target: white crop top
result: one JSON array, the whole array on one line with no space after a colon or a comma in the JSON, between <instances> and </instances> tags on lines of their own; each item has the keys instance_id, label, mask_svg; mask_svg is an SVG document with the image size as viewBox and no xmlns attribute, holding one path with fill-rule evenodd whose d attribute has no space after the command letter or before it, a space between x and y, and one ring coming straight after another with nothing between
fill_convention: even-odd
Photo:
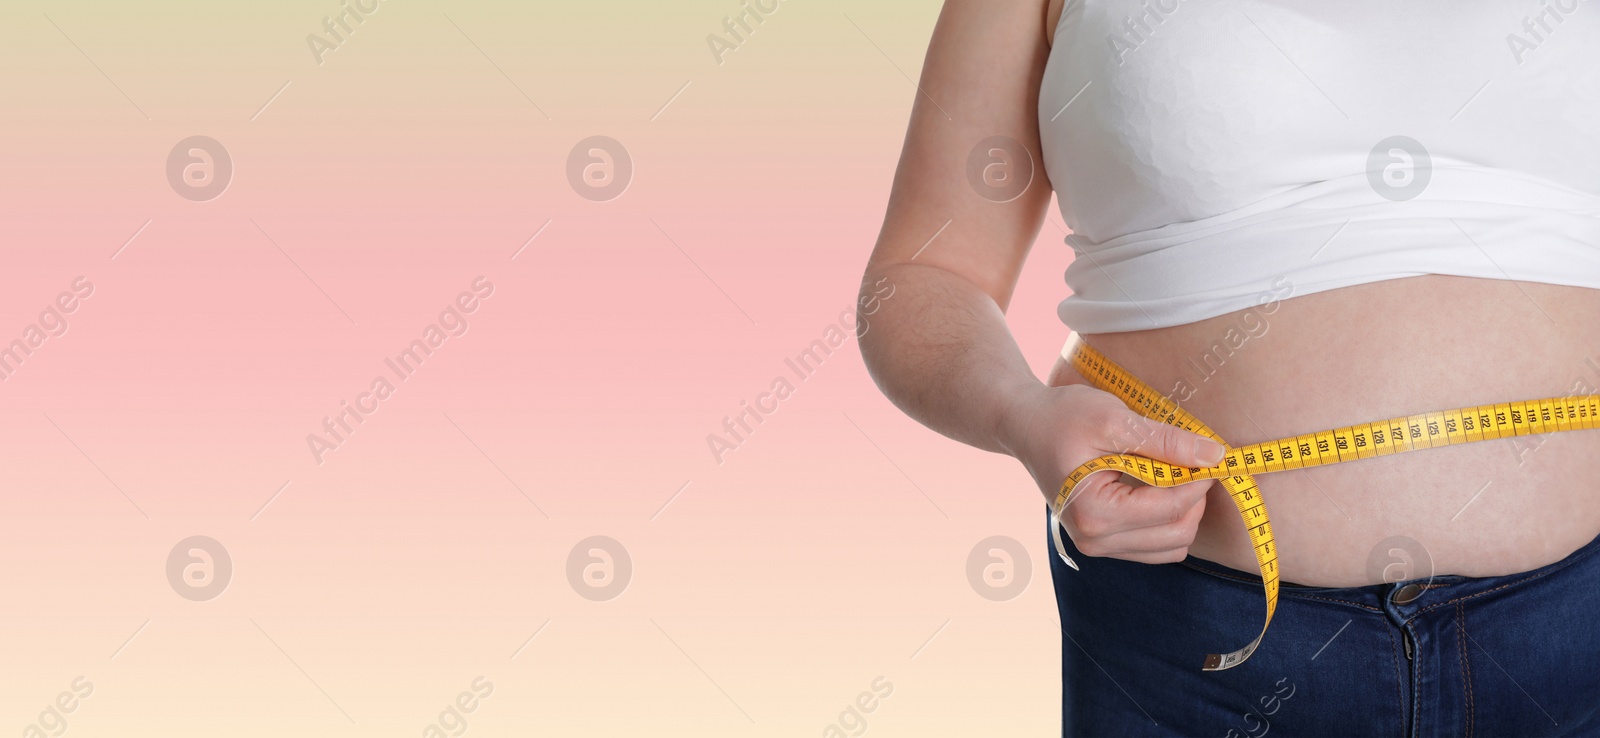
<instances>
[{"instance_id":1,"label":"white crop top","mask_svg":"<svg viewBox=\"0 0 1600 738\"><path fill-rule=\"evenodd\" d=\"M1063 322L1080 333L1131 331L1183 324L1255 306L1292 286L1293 297L1363 283L1431 273L1600 288L1600 0L1067 0L1043 77L1038 111L1043 164L1055 188L1075 256L1064 276L1071 293L1057 309Z\"/></svg>"}]
</instances>

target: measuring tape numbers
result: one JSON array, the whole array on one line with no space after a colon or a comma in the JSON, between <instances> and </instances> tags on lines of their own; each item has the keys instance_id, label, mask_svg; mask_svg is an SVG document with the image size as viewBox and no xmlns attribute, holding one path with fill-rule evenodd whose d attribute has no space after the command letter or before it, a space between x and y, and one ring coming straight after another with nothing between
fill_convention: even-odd
<instances>
[{"instance_id":1,"label":"measuring tape numbers","mask_svg":"<svg viewBox=\"0 0 1600 738\"><path fill-rule=\"evenodd\" d=\"M1253 475L1332 464L1423 449L1510 437L1600 427L1600 395L1580 395L1478 406L1413 415L1318 432L1233 448L1201 421L1084 342L1074 330L1061 353L1092 386L1116 396L1131 409L1145 417L1200 434L1228 447L1223 460L1214 467L1183 467L1132 454L1108 454L1083 463L1068 475L1052 505L1052 534L1057 553L1073 570L1077 568L1062 544L1060 518L1075 488L1092 473L1111 471L1125 473L1155 487L1169 487L1205 479L1217 479L1229 493L1248 532L1265 590L1266 610L1262 631L1249 644L1232 652L1206 655L1201 669L1216 672L1244 663L1260 644L1277 608L1279 586L1278 553L1269 517Z\"/></svg>"}]
</instances>

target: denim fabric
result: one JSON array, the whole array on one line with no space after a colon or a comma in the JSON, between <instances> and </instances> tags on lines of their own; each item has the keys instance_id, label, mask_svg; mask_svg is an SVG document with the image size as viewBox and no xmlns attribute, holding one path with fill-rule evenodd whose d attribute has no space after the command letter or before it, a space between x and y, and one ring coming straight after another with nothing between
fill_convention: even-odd
<instances>
[{"instance_id":1,"label":"denim fabric","mask_svg":"<svg viewBox=\"0 0 1600 738\"><path fill-rule=\"evenodd\" d=\"M1260 577L1192 557L1177 564L1153 565L1084 556L1062 536L1081 571L1071 571L1047 545L1062 626L1063 735L1078 736L1156 736L1203 735L1248 738L1280 736L1491 736L1600 735L1600 537L1558 562L1527 572L1488 578L1445 576L1352 588L1281 587L1279 607L1265 639L1247 663L1219 672L1200 671L1205 653L1241 648L1258 634L1266 606Z\"/></svg>"}]
</instances>

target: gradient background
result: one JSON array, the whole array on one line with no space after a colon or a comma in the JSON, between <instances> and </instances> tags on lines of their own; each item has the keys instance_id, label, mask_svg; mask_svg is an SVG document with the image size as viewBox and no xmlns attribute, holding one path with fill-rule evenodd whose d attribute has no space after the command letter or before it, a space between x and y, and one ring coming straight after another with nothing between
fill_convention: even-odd
<instances>
[{"instance_id":1,"label":"gradient background","mask_svg":"<svg viewBox=\"0 0 1600 738\"><path fill-rule=\"evenodd\" d=\"M0 343L13 341L80 274L96 286L69 321L0 386L0 578L0 735L22 735L79 675L95 688L64 720L70 736L419 736L480 675L495 689L467 718L467 735L819 736L880 675L895 688L865 720L873 736L1048 735L1059 731L1059 648L1040 495L1018 463L946 440L901 415L872 386L851 340L719 465L705 441L849 307L879 226L938 2L788 0L719 67L705 39L741 8L734 0L580 3L386 1L319 66L305 43L339 2L15 2L0 8ZM493 297L320 466L305 442L480 274L495 285ZM1037 372L1046 371L1067 333L1053 315L1070 251L1047 225L1011 308L1012 325ZM578 197L564 173L569 150L588 135L612 135L630 150L636 173L624 196L601 204ZM164 173L173 145L194 134L220 140L235 164L228 191L208 203L179 198ZM168 552L194 534L216 538L234 562L228 589L211 601L184 600L166 578ZM589 601L567 580L568 553L594 534L619 540L634 564L627 590L611 601ZM1032 571L1019 597L991 602L968 581L968 553L992 535L1023 544Z\"/></svg>"}]
</instances>

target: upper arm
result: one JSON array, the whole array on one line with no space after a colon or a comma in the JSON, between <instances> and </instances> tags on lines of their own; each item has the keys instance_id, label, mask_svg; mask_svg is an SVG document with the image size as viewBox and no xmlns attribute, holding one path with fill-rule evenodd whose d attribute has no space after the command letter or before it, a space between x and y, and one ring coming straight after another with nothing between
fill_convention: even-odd
<instances>
[{"instance_id":1,"label":"upper arm","mask_svg":"<svg viewBox=\"0 0 1600 738\"><path fill-rule=\"evenodd\" d=\"M1028 252L1039 231L1052 192L1040 155L1037 107L1040 83L1047 55L1045 29L1048 0L946 0L933 33L882 228L867 271L913 262L937 267L962 276L990 295L1003 310L1008 304ZM1020 144L1016 162L982 141L1000 136ZM1028 184L1013 200L998 202L1015 191L1002 188L1006 175ZM969 157L977 159L969 174Z\"/></svg>"},{"instance_id":2,"label":"upper arm","mask_svg":"<svg viewBox=\"0 0 1600 738\"><path fill-rule=\"evenodd\" d=\"M1053 43L1056 28L1059 23L1065 4L1065 0L1048 0L1045 17L1045 33L1047 44Z\"/></svg>"}]
</instances>

